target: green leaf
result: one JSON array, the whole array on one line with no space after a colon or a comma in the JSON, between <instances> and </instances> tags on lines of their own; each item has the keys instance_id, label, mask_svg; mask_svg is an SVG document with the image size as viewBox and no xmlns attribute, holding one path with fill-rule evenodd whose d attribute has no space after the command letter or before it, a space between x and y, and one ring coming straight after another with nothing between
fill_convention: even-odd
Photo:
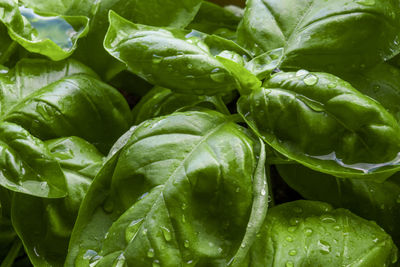
<instances>
[{"instance_id":1,"label":"green leaf","mask_svg":"<svg viewBox=\"0 0 400 267\"><path fill-rule=\"evenodd\" d=\"M0 64L6 64L9 59L11 55L13 55L17 47L17 44L10 38L8 34L7 29L4 25L0 25Z\"/></svg>"},{"instance_id":2,"label":"green leaf","mask_svg":"<svg viewBox=\"0 0 400 267\"><path fill-rule=\"evenodd\" d=\"M352 84L352 86L364 94L367 95L381 103L399 122L400 120L400 70L397 68L385 63L383 63L370 69L358 71L359 72L341 74L340 76L345 80Z\"/></svg>"},{"instance_id":3,"label":"green leaf","mask_svg":"<svg viewBox=\"0 0 400 267\"><path fill-rule=\"evenodd\" d=\"M198 12L192 22L188 26L187 28L197 30L205 33L212 34L217 34L228 33L233 34L235 39L236 31L237 27L241 19L241 14L235 10L228 9L204 0ZM239 10L243 9L238 8Z\"/></svg>"},{"instance_id":4,"label":"green leaf","mask_svg":"<svg viewBox=\"0 0 400 267\"><path fill-rule=\"evenodd\" d=\"M278 48L267 52L260 55L252 59L251 61L247 62L245 66L247 70L249 70L252 74L256 75L258 79L262 80L268 77L274 70L278 68L281 62L283 54L283 50L282 48Z\"/></svg>"},{"instance_id":5,"label":"green leaf","mask_svg":"<svg viewBox=\"0 0 400 267\"><path fill-rule=\"evenodd\" d=\"M122 264L144 266L150 265L175 266L179 264L200 264L204 266L227 265L230 260L232 266L246 266L248 252L263 222L266 213L268 192L265 174L265 158L264 147L255 139L248 135L245 129L231 121L229 117L214 111L190 112L178 113L144 122L130 131L128 135L123 137L118 149L113 153L96 178L83 202L71 240L66 266L86 266L96 261L98 266L109 266L113 264Z\"/></svg>"},{"instance_id":6,"label":"green leaf","mask_svg":"<svg viewBox=\"0 0 400 267\"><path fill-rule=\"evenodd\" d=\"M109 53L126 65L130 71L153 84L168 88L177 92L182 93L202 95L212 95L220 93L228 92L235 89L235 80L228 69L213 56L211 49L202 39L205 34L174 29L166 29L143 25L135 24L119 16L115 12L110 12L109 18L110 22L110 27L104 41L104 47ZM220 41L223 38L214 37L212 41L216 38ZM222 50L217 47L216 54ZM233 45L229 41L225 39L225 42Z\"/></svg>"},{"instance_id":7,"label":"green leaf","mask_svg":"<svg viewBox=\"0 0 400 267\"><path fill-rule=\"evenodd\" d=\"M327 203L300 200L283 204L270 209L263 229L254 246L252 257L252 266L324 266L328 267L347 266L390 266L397 261L397 249L390 236L374 223L361 218L344 209L334 209Z\"/></svg>"},{"instance_id":8,"label":"green leaf","mask_svg":"<svg viewBox=\"0 0 400 267\"><path fill-rule=\"evenodd\" d=\"M59 0L47 2L42 0L23 0L24 5L38 11L48 13L53 13L72 16L87 16L90 20L90 30L87 37L81 39L77 50L74 54L74 57L92 68L101 75L103 76L111 66L114 59L103 49L103 42L108 26L108 12L112 10L133 22L156 26L165 26L182 28L188 25L200 8L202 0L165 0L160 2L159 0L127 0L122 2L113 0L103 0L95 1L91 0L75 1L69 1Z\"/></svg>"},{"instance_id":9,"label":"green leaf","mask_svg":"<svg viewBox=\"0 0 400 267\"><path fill-rule=\"evenodd\" d=\"M0 88L1 92L0 97L0 114L3 118L12 108L12 107L37 90L61 79L76 74L86 74L94 77L98 77L92 70L80 63L74 60L69 60L57 62L41 59L23 59L16 63L14 68L0 72Z\"/></svg>"},{"instance_id":10,"label":"green leaf","mask_svg":"<svg viewBox=\"0 0 400 267\"><path fill-rule=\"evenodd\" d=\"M87 34L89 26L89 18L82 16L62 16L46 13L35 13L32 9L18 5L17 1L9 0L0 0L0 7L3 11L0 17L0 21L7 27L10 37L30 52L38 53L46 56L54 60L61 60L71 55L77 46L77 40Z\"/></svg>"},{"instance_id":11,"label":"green leaf","mask_svg":"<svg viewBox=\"0 0 400 267\"><path fill-rule=\"evenodd\" d=\"M378 180L383 180L400 169L399 159L400 143L400 127L394 117L377 102L355 90L350 84L330 74L324 73L312 73L302 70L295 73L278 73L269 80L265 82L264 87L248 96L242 96L238 103L239 112L254 131L260 135L269 145L284 155L312 169L340 177L367 178Z\"/></svg>"},{"instance_id":12,"label":"green leaf","mask_svg":"<svg viewBox=\"0 0 400 267\"><path fill-rule=\"evenodd\" d=\"M54 157L59 161L66 179L68 191L68 196L63 199L47 199L34 197L22 194L16 194L13 199L12 216L13 225L16 231L23 242L26 251L33 265L38 266L63 266L64 261L67 253L69 238L78 213L81 202L90 184L102 165L103 155L99 153L93 145L77 137L72 137L68 138L63 138L47 141L46 144Z\"/></svg>"},{"instance_id":13,"label":"green leaf","mask_svg":"<svg viewBox=\"0 0 400 267\"><path fill-rule=\"evenodd\" d=\"M67 192L64 176L58 163L48 150L44 143L40 140L34 137L24 129L15 124L4 122L0 124L0 185L10 190L36 196L50 198L58 198L66 196Z\"/></svg>"},{"instance_id":14,"label":"green leaf","mask_svg":"<svg viewBox=\"0 0 400 267\"><path fill-rule=\"evenodd\" d=\"M23 60L18 62L15 68L5 73L0 74L0 89L1 93L0 102L0 123L4 129L2 159L3 172L0 184L10 190L36 196L51 198L64 197L67 193L65 186L65 178L58 161L49 151L43 141L56 138L76 136L82 138L91 143L106 154L116 140L128 129L131 123L131 116L129 108L125 100L116 90L94 78L95 73L83 65L73 60L58 62L51 62L47 60Z\"/></svg>"},{"instance_id":15,"label":"green leaf","mask_svg":"<svg viewBox=\"0 0 400 267\"><path fill-rule=\"evenodd\" d=\"M4 74L0 74L0 80L4 81L1 85L2 96L1 103L5 103L1 108L2 120L18 124L40 139L45 140L61 137L78 136L92 143L103 153L107 153L113 144L131 125L131 117L128 105L122 95L113 88L93 77L93 72L76 61L69 61L51 64L47 61L41 60L26 60L20 62L14 70ZM45 64L49 64L46 68Z\"/></svg>"},{"instance_id":16,"label":"green leaf","mask_svg":"<svg viewBox=\"0 0 400 267\"><path fill-rule=\"evenodd\" d=\"M238 31L238 41L246 48L252 50L257 56L272 49L280 48L284 49L283 67L296 69L303 68L324 71L356 70L361 66L372 66L396 55L399 51L399 30L400 25L399 0L380 1L374 0L339 0L335 1L317 0L248 0L246 7L245 14Z\"/></svg>"},{"instance_id":17,"label":"green leaf","mask_svg":"<svg viewBox=\"0 0 400 267\"><path fill-rule=\"evenodd\" d=\"M398 211L400 207L400 173L396 173L383 183L379 183L350 179L341 179L325 174L313 171L300 165L291 165L279 166L278 164L277 168L280 174L289 185L307 199L316 200L327 202L336 207L342 207L350 210L356 214L364 218L375 221L391 235L397 245L400 246L400 226L398 223L400 220L400 215Z\"/></svg>"},{"instance_id":18,"label":"green leaf","mask_svg":"<svg viewBox=\"0 0 400 267\"><path fill-rule=\"evenodd\" d=\"M132 110L134 124L136 125L148 119L165 115L168 115L174 112L187 110L196 108L197 107L202 107L216 110L227 115L230 114L221 97L213 96L200 96L175 93L168 89L156 86L144 96Z\"/></svg>"}]
</instances>

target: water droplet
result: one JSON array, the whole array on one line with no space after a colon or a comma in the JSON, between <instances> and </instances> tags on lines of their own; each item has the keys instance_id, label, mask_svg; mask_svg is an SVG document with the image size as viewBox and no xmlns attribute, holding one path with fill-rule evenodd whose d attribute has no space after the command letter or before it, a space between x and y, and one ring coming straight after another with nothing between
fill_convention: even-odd
<instances>
[{"instance_id":1,"label":"water droplet","mask_svg":"<svg viewBox=\"0 0 400 267\"><path fill-rule=\"evenodd\" d=\"M150 248L147 253L147 257L152 258L154 257L155 253L154 254L154 249L152 248Z\"/></svg>"},{"instance_id":2,"label":"water droplet","mask_svg":"<svg viewBox=\"0 0 400 267\"><path fill-rule=\"evenodd\" d=\"M75 31L74 27L70 24L63 18L59 16L42 16L35 13L32 9L21 6L19 10L21 14L30 24L35 30L35 39L39 38L44 40L49 39L55 43L62 49L67 51L71 49L74 41L79 32Z\"/></svg>"},{"instance_id":3,"label":"water droplet","mask_svg":"<svg viewBox=\"0 0 400 267\"><path fill-rule=\"evenodd\" d=\"M303 80L303 82L307 85L311 86L316 84L318 81L318 77L312 74L308 74Z\"/></svg>"},{"instance_id":4,"label":"water droplet","mask_svg":"<svg viewBox=\"0 0 400 267\"><path fill-rule=\"evenodd\" d=\"M158 260L154 260L152 264L152 267L160 267L159 261Z\"/></svg>"},{"instance_id":5,"label":"water droplet","mask_svg":"<svg viewBox=\"0 0 400 267\"><path fill-rule=\"evenodd\" d=\"M337 84L335 83L329 83L328 86L329 90L330 89L336 88Z\"/></svg>"},{"instance_id":6,"label":"water droplet","mask_svg":"<svg viewBox=\"0 0 400 267\"><path fill-rule=\"evenodd\" d=\"M295 256L297 253L298 252L294 249L290 250L288 254L291 256Z\"/></svg>"},{"instance_id":7,"label":"water droplet","mask_svg":"<svg viewBox=\"0 0 400 267\"><path fill-rule=\"evenodd\" d=\"M291 261L287 261L285 266L288 267L294 267L294 263Z\"/></svg>"},{"instance_id":8,"label":"water droplet","mask_svg":"<svg viewBox=\"0 0 400 267\"><path fill-rule=\"evenodd\" d=\"M214 81L220 83L224 82L225 80L225 75L226 77L225 73L221 72L218 71L221 71L217 68L215 69L214 69L210 75L210 78Z\"/></svg>"},{"instance_id":9,"label":"water droplet","mask_svg":"<svg viewBox=\"0 0 400 267\"><path fill-rule=\"evenodd\" d=\"M291 242L293 242L293 238L291 236L287 236L286 239L286 241Z\"/></svg>"},{"instance_id":10,"label":"water droplet","mask_svg":"<svg viewBox=\"0 0 400 267\"><path fill-rule=\"evenodd\" d=\"M298 218L292 218L290 219L290 223L292 226L296 226L298 223L299 225L300 219Z\"/></svg>"},{"instance_id":11,"label":"water droplet","mask_svg":"<svg viewBox=\"0 0 400 267\"><path fill-rule=\"evenodd\" d=\"M165 227L161 227L163 234L164 237L167 242L171 241L172 237L171 233L169 229Z\"/></svg>"},{"instance_id":12,"label":"water droplet","mask_svg":"<svg viewBox=\"0 0 400 267\"><path fill-rule=\"evenodd\" d=\"M313 230L309 228L305 228L307 229L304 229L304 232L306 236L311 236L313 232Z\"/></svg>"},{"instance_id":13,"label":"water droplet","mask_svg":"<svg viewBox=\"0 0 400 267\"><path fill-rule=\"evenodd\" d=\"M299 77L304 76L310 73L306 70L303 69L296 72L296 77Z\"/></svg>"},{"instance_id":14,"label":"water droplet","mask_svg":"<svg viewBox=\"0 0 400 267\"><path fill-rule=\"evenodd\" d=\"M143 218L139 218L141 219L133 220L126 229L125 232L125 239L128 244L134 237L137 233L140 226L141 226L141 222L143 221Z\"/></svg>"},{"instance_id":15,"label":"water droplet","mask_svg":"<svg viewBox=\"0 0 400 267\"><path fill-rule=\"evenodd\" d=\"M98 255L98 253L96 251L92 250L87 250L83 256L83 259L87 260L91 260L94 257ZM37 253L36 248L37 247L34 247L34 251L37 257L38 255L38 257L41 256Z\"/></svg>"},{"instance_id":16,"label":"water droplet","mask_svg":"<svg viewBox=\"0 0 400 267\"><path fill-rule=\"evenodd\" d=\"M113 267L122 267L126 266L125 264L126 260L123 254L120 254L116 261L114 262Z\"/></svg>"},{"instance_id":17,"label":"water droplet","mask_svg":"<svg viewBox=\"0 0 400 267\"><path fill-rule=\"evenodd\" d=\"M144 228L142 232L144 234L142 235L147 235L148 230L145 228Z\"/></svg>"},{"instance_id":18,"label":"water droplet","mask_svg":"<svg viewBox=\"0 0 400 267\"><path fill-rule=\"evenodd\" d=\"M329 254L331 251L331 247L329 243L325 241L319 240L318 243L319 249L322 254Z\"/></svg>"},{"instance_id":19,"label":"water droplet","mask_svg":"<svg viewBox=\"0 0 400 267\"><path fill-rule=\"evenodd\" d=\"M184 246L185 248L189 248L190 244L189 240L185 240L184 242Z\"/></svg>"},{"instance_id":20,"label":"water droplet","mask_svg":"<svg viewBox=\"0 0 400 267\"><path fill-rule=\"evenodd\" d=\"M358 3L365 6L371 6L375 5L375 0L358 0L357 3Z\"/></svg>"},{"instance_id":21,"label":"water droplet","mask_svg":"<svg viewBox=\"0 0 400 267\"><path fill-rule=\"evenodd\" d=\"M159 56L155 54L154 53L152 61L154 65L155 64L159 64L163 59L163 57Z\"/></svg>"},{"instance_id":22,"label":"water droplet","mask_svg":"<svg viewBox=\"0 0 400 267\"><path fill-rule=\"evenodd\" d=\"M189 63L188 65L187 63L187 68L190 69L194 68L193 67L193 65Z\"/></svg>"},{"instance_id":23,"label":"water droplet","mask_svg":"<svg viewBox=\"0 0 400 267\"><path fill-rule=\"evenodd\" d=\"M187 208L187 204L185 203L183 203L181 207L183 211L184 210Z\"/></svg>"},{"instance_id":24,"label":"water droplet","mask_svg":"<svg viewBox=\"0 0 400 267\"><path fill-rule=\"evenodd\" d=\"M336 221L337 220L333 217L329 215L321 215L320 218L321 221L325 223L335 223Z\"/></svg>"},{"instance_id":25,"label":"water droplet","mask_svg":"<svg viewBox=\"0 0 400 267\"><path fill-rule=\"evenodd\" d=\"M292 233L296 231L297 227L295 226L290 226L289 228L288 226L288 231Z\"/></svg>"},{"instance_id":26,"label":"water droplet","mask_svg":"<svg viewBox=\"0 0 400 267\"><path fill-rule=\"evenodd\" d=\"M376 238L372 240L374 241L372 242L377 243L379 240L379 238Z\"/></svg>"},{"instance_id":27,"label":"water droplet","mask_svg":"<svg viewBox=\"0 0 400 267\"><path fill-rule=\"evenodd\" d=\"M337 231L341 230L341 227L338 225L336 225L332 228Z\"/></svg>"},{"instance_id":28,"label":"water droplet","mask_svg":"<svg viewBox=\"0 0 400 267\"><path fill-rule=\"evenodd\" d=\"M261 195L264 196L266 195L266 190L263 188L261 191Z\"/></svg>"},{"instance_id":29,"label":"water droplet","mask_svg":"<svg viewBox=\"0 0 400 267\"><path fill-rule=\"evenodd\" d=\"M246 244L242 243L241 246L243 248L247 247L246 246Z\"/></svg>"}]
</instances>

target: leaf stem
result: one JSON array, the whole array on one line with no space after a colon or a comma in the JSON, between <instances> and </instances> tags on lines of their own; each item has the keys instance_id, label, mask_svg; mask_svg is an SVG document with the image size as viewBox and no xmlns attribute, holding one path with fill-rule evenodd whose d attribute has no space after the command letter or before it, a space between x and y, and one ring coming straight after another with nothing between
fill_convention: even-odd
<instances>
[{"instance_id":1,"label":"leaf stem","mask_svg":"<svg viewBox=\"0 0 400 267\"><path fill-rule=\"evenodd\" d=\"M12 42L7 49L0 57L0 63L1 65L8 61L9 57L14 53L18 46L18 43L16 41L12 41Z\"/></svg>"},{"instance_id":2,"label":"leaf stem","mask_svg":"<svg viewBox=\"0 0 400 267\"><path fill-rule=\"evenodd\" d=\"M13 264L16 257L17 257L22 246L22 243L20 239L18 238L16 238L13 243L13 244L6 257L1 264L0 267L12 267Z\"/></svg>"}]
</instances>

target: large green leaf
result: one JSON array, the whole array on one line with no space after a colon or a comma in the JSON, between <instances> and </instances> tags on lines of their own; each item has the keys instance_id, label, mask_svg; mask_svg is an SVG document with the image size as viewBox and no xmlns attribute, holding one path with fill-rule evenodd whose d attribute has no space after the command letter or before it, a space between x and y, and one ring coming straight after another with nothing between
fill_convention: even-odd
<instances>
[{"instance_id":1,"label":"large green leaf","mask_svg":"<svg viewBox=\"0 0 400 267\"><path fill-rule=\"evenodd\" d=\"M238 39L240 44L251 50L257 55L275 48L284 48L284 56L282 66L290 68L303 68L330 71L357 70L361 66L370 66L396 55L399 51L399 37L400 17L398 0L338 0L334 1L318 0L249 0L247 3L244 18L239 27Z\"/></svg>"},{"instance_id":2,"label":"large green leaf","mask_svg":"<svg viewBox=\"0 0 400 267\"><path fill-rule=\"evenodd\" d=\"M0 184L10 190L40 197L58 198L66 195L65 178L57 160L49 151L43 141L56 138L75 136L82 138L91 143L106 154L116 140L128 129L131 123L131 117L129 108L123 97L114 89L94 78L94 73L88 68L73 60L58 62L51 62L47 60L21 60L13 70L0 74L1 104L0 116L2 133L2 155L1 160L2 170Z\"/></svg>"},{"instance_id":3,"label":"large green leaf","mask_svg":"<svg viewBox=\"0 0 400 267\"><path fill-rule=\"evenodd\" d=\"M0 75L2 96L1 119L18 124L40 139L45 140L61 137L78 136L92 143L103 153L107 153L113 144L129 127L131 123L131 117L128 105L122 95L113 88L93 77L93 72L76 61L70 61L55 63L50 63L44 60L24 60L17 64L15 70Z\"/></svg>"},{"instance_id":4,"label":"large green leaf","mask_svg":"<svg viewBox=\"0 0 400 267\"><path fill-rule=\"evenodd\" d=\"M88 65L103 76L112 65L113 58L104 51L103 44L103 40L108 27L108 23L107 19L109 10L113 10L124 17L133 21L133 22L156 26L184 27L189 24L199 9L202 1L200 0L166 0L162 1L156 0L101 0L97 1L89 0L80 1L68 0L59 0L46 2L41 0L22 0L24 5L40 12L50 12L58 14L73 16L87 16L90 20L90 29L87 37L80 40L78 48L73 56Z\"/></svg>"},{"instance_id":5,"label":"large green leaf","mask_svg":"<svg viewBox=\"0 0 400 267\"><path fill-rule=\"evenodd\" d=\"M397 259L397 249L390 236L374 223L361 218L344 209L334 209L329 204L318 202L301 200L287 203L274 207L269 210L265 225L254 246L251 266L279 267L284 266L288 267L299 266L328 267L347 266L351 267L362 266L391 266Z\"/></svg>"},{"instance_id":6,"label":"large green leaf","mask_svg":"<svg viewBox=\"0 0 400 267\"><path fill-rule=\"evenodd\" d=\"M373 98L379 102L400 122L400 70L396 67L384 63L378 65L373 68L352 73L348 73L340 75L342 78L352 84L352 86L361 92Z\"/></svg>"},{"instance_id":7,"label":"large green leaf","mask_svg":"<svg viewBox=\"0 0 400 267\"><path fill-rule=\"evenodd\" d=\"M214 109L226 114L230 114L221 97L215 96L200 96L175 93L168 89L156 86L144 96L132 110L134 124L138 124L148 119L164 115L167 115L177 111L181 111L198 107L205 107L210 109Z\"/></svg>"},{"instance_id":8,"label":"large green leaf","mask_svg":"<svg viewBox=\"0 0 400 267\"><path fill-rule=\"evenodd\" d=\"M383 180L400 169L399 159L400 145L400 127L394 117L382 106L377 102L355 90L350 84L330 74L324 73L310 73L302 70L296 73L278 73L264 83L264 88L255 91L250 95L242 96L238 103L238 110L250 126L272 147L284 155L312 169L340 177L371 178L378 180Z\"/></svg>"},{"instance_id":9,"label":"large green leaf","mask_svg":"<svg viewBox=\"0 0 400 267\"><path fill-rule=\"evenodd\" d=\"M10 190L36 196L52 198L58 198L63 197L67 194L66 190L65 179L59 164L51 154L48 149L42 141L34 137L24 129L15 124L4 122L0 124L0 185Z\"/></svg>"},{"instance_id":10,"label":"large green leaf","mask_svg":"<svg viewBox=\"0 0 400 267\"><path fill-rule=\"evenodd\" d=\"M38 53L49 57L54 60L61 60L71 55L76 48L78 39L86 35L89 29L89 21L87 17L81 16L60 16L48 13L40 14L35 13L32 9L23 6L19 6L17 1L11 0L0 0L0 6L1 10L0 21L7 27L10 37L30 52Z\"/></svg>"},{"instance_id":11,"label":"large green leaf","mask_svg":"<svg viewBox=\"0 0 400 267\"><path fill-rule=\"evenodd\" d=\"M63 138L47 141L46 144L54 157L59 161L66 179L68 195L66 198L53 200L49 199L34 197L23 194L15 194L12 205L12 220L13 226L23 242L25 249L32 263L36 266L63 266L67 252L70 235L78 213L81 202L92 180L102 165L103 156L98 152L94 146L79 138L75 137Z\"/></svg>"},{"instance_id":12,"label":"large green leaf","mask_svg":"<svg viewBox=\"0 0 400 267\"><path fill-rule=\"evenodd\" d=\"M191 265L206 266L226 266L231 260L231 266L247 266L247 253L266 216L268 190L265 175L265 155L263 145L249 135L245 129L234 123L231 118L214 111L190 111L162 117L147 121L132 129L119 143L120 150L113 149L108 161L95 179L81 207L71 240L66 266L110 266L114 264L129 266L187 266Z\"/></svg>"},{"instance_id":13,"label":"large green leaf","mask_svg":"<svg viewBox=\"0 0 400 267\"><path fill-rule=\"evenodd\" d=\"M76 74L85 74L94 77L98 77L92 70L80 63L74 60L70 60L55 62L49 60L37 59L21 59L12 70L0 72L0 88L1 92L0 97L0 114L3 118L12 108L12 107L37 90L61 79Z\"/></svg>"},{"instance_id":14,"label":"large green leaf","mask_svg":"<svg viewBox=\"0 0 400 267\"><path fill-rule=\"evenodd\" d=\"M198 12L192 22L188 25L187 29L194 29L206 33L211 34L215 34L220 35L224 37L230 37L236 40L236 30L239 23L241 19L243 10L238 7L236 9L230 8L225 8L215 4L204 0Z\"/></svg>"},{"instance_id":15,"label":"large green leaf","mask_svg":"<svg viewBox=\"0 0 400 267\"><path fill-rule=\"evenodd\" d=\"M104 41L104 47L113 56L125 64L129 70L151 83L182 93L204 95L211 95L230 91L236 88L236 80L228 69L214 57L225 49L235 49L239 52L246 53L231 41L216 37L210 37L199 32L192 32L174 29L166 29L137 24L129 21L110 11L110 27Z\"/></svg>"},{"instance_id":16,"label":"large green leaf","mask_svg":"<svg viewBox=\"0 0 400 267\"><path fill-rule=\"evenodd\" d=\"M316 200L327 202L336 207L341 207L346 208L358 215L377 222L382 227L391 235L397 245L400 245L400 213L398 212L400 208L400 173L396 174L383 183L379 183L350 179L341 179L325 174L313 171L300 165L288 165L282 166L278 165L277 167L280 174L289 185L307 199Z\"/></svg>"}]
</instances>

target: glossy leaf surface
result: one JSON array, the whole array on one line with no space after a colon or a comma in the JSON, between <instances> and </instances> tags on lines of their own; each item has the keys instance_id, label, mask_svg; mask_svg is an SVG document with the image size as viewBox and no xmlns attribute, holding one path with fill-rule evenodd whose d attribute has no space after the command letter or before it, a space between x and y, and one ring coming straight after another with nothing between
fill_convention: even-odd
<instances>
[{"instance_id":1,"label":"glossy leaf surface","mask_svg":"<svg viewBox=\"0 0 400 267\"><path fill-rule=\"evenodd\" d=\"M289 185L307 199L323 201L331 204L336 207L341 207L346 208L358 215L364 218L376 221L382 227L390 234L397 245L400 245L400 226L398 223L400 219L400 215L398 211L400 207L400 176L398 172L383 183L379 183L349 179L342 179L314 171L305 167L298 165L291 165L279 166L277 167L280 174Z\"/></svg>"},{"instance_id":2,"label":"glossy leaf surface","mask_svg":"<svg viewBox=\"0 0 400 267\"><path fill-rule=\"evenodd\" d=\"M134 125L138 124L148 119L173 113L173 112L182 111L198 107L202 107L217 110L228 115L230 114L221 97L213 96L200 96L184 94L175 93L168 89L156 86L142 98L140 102L136 105L132 111Z\"/></svg>"},{"instance_id":3,"label":"glossy leaf surface","mask_svg":"<svg viewBox=\"0 0 400 267\"><path fill-rule=\"evenodd\" d=\"M121 142L122 148L113 154L95 179L82 205L70 244L67 266L88 266L92 264L99 266L108 266L114 264L125 264L129 266L158 264L164 266L188 265L211 266L227 265L231 261L231 266L243 266L247 260L247 253L265 217L268 193L265 176L265 156L263 146L259 147L257 140L248 135L245 129L235 124L230 118L215 111L190 111L157 118L143 123L129 132L130 138L124 136Z\"/></svg>"},{"instance_id":4,"label":"glossy leaf surface","mask_svg":"<svg viewBox=\"0 0 400 267\"><path fill-rule=\"evenodd\" d=\"M371 66L396 55L399 51L399 34L397 30L400 25L399 0L393 0L384 1L378 0L361 0L357 1L349 0L328 1L324 0L251 0L247 2L243 21L239 27L238 36L239 43L250 49L257 55L272 49L283 48L285 52L282 65L288 68L303 68L327 71L355 70L362 66Z\"/></svg>"},{"instance_id":5,"label":"glossy leaf surface","mask_svg":"<svg viewBox=\"0 0 400 267\"><path fill-rule=\"evenodd\" d=\"M373 67L373 68L352 73L342 74L341 77L345 80L352 84L352 86L364 94L367 95L381 103L399 122L400 120L400 70L396 67L384 63Z\"/></svg>"},{"instance_id":6,"label":"glossy leaf surface","mask_svg":"<svg viewBox=\"0 0 400 267\"><path fill-rule=\"evenodd\" d=\"M67 194L66 189L65 179L59 164L51 154L48 149L42 141L34 137L24 129L18 125L10 123L0 123L0 185L10 190L36 196L52 198L58 198L63 197Z\"/></svg>"},{"instance_id":7,"label":"glossy leaf surface","mask_svg":"<svg viewBox=\"0 0 400 267\"><path fill-rule=\"evenodd\" d=\"M344 209L334 209L327 203L302 200L283 204L270 209L261 236L256 242L253 261L251 266L264 266L268 267L289 266L324 266L328 267L345 266L390 266L397 260L397 249L389 235L374 223L361 218Z\"/></svg>"},{"instance_id":8,"label":"glossy leaf surface","mask_svg":"<svg viewBox=\"0 0 400 267\"><path fill-rule=\"evenodd\" d=\"M236 88L235 80L228 69L216 59L212 53L212 47L209 47L202 39L204 35L195 32L190 33L185 31L147 26L132 23L124 19L111 11L110 18L110 27L104 41L104 46L109 53L126 65L130 71L138 75L149 82L153 84L165 87L180 93L213 95L219 93L228 92ZM225 42L229 43L228 39Z\"/></svg>"},{"instance_id":9,"label":"glossy leaf surface","mask_svg":"<svg viewBox=\"0 0 400 267\"><path fill-rule=\"evenodd\" d=\"M0 0L0 7L3 11L0 17L0 21L7 27L10 37L30 52L38 53L49 57L54 60L60 60L70 56L77 46L77 40L86 35L89 29L89 21L87 17L79 16L60 16L48 14L37 14L32 9L18 5L17 1L9 0Z\"/></svg>"},{"instance_id":10,"label":"glossy leaf surface","mask_svg":"<svg viewBox=\"0 0 400 267\"><path fill-rule=\"evenodd\" d=\"M378 180L385 179L400 168L399 160L400 142L400 128L394 117L382 106L377 102L355 90L350 84L330 74L322 73L312 73L302 70L295 73L278 73L264 83L264 87L247 96L242 96L238 103L238 110L250 126L271 146L284 155L310 168L340 177L371 178Z\"/></svg>"},{"instance_id":11,"label":"glossy leaf surface","mask_svg":"<svg viewBox=\"0 0 400 267\"><path fill-rule=\"evenodd\" d=\"M82 200L92 180L102 165L103 155L99 153L94 146L79 138L74 137L51 140L46 142L52 155L57 159L61 166L66 179L68 195L66 198L53 200L29 196L22 194L16 194L13 199L12 218L13 225L24 244L31 261L36 266L63 266L67 251L69 239Z\"/></svg>"},{"instance_id":12,"label":"glossy leaf surface","mask_svg":"<svg viewBox=\"0 0 400 267\"><path fill-rule=\"evenodd\" d=\"M109 24L107 20L109 10L113 10L122 16L136 23L141 23L156 26L167 26L181 28L187 26L196 14L199 9L201 4L201 0L165 0L161 2L157 0L148 0L144 1L140 0L104 0L94 1L90 0L78 1L69 1L59 0L47 2L40 0L23 0L24 5L38 11L48 13L46 12L72 16L87 16L90 20L90 29L87 37L80 40L78 48L74 55L74 57L96 70L102 77L108 71L112 64L113 58L103 49L103 41Z\"/></svg>"}]
</instances>

